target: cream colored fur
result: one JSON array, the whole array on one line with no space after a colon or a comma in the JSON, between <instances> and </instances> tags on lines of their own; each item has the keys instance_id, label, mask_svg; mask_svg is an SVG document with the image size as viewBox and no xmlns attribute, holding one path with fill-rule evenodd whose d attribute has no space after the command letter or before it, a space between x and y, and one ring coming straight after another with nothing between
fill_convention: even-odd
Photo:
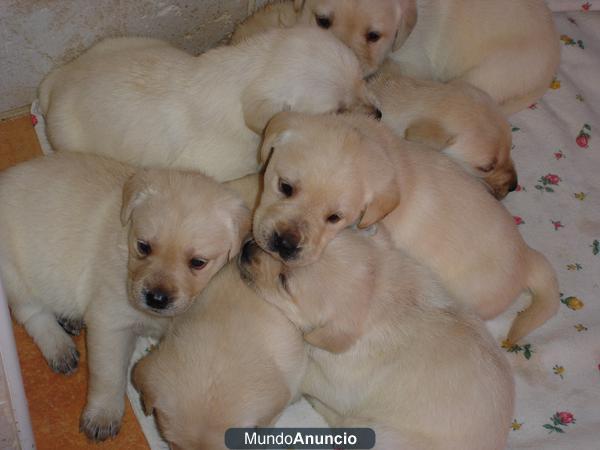
<instances>
[{"instance_id":1,"label":"cream colored fur","mask_svg":"<svg viewBox=\"0 0 600 450\"><path fill-rule=\"evenodd\" d=\"M456 305L429 271L394 248L389 236L381 230L373 239L346 229L332 240L316 263L298 268L287 268L263 252L256 253L243 269L259 293L268 301L279 308L303 331L310 346L308 371L301 388L332 427L373 427L377 433L376 450L504 450L513 414L514 390L511 370L500 349L479 319ZM467 427L464 422L466 414L470 419Z\"/></svg>"},{"instance_id":2,"label":"cream colored fur","mask_svg":"<svg viewBox=\"0 0 600 450\"><path fill-rule=\"evenodd\" d=\"M524 290L532 293L532 304L516 318L508 335L509 339L516 342L554 315L560 305L556 275L548 261L524 242L509 212L489 194L484 186L445 156L422 145L398 139L389 128L370 119L354 115L322 116L283 113L274 117L266 129L261 155L268 164L264 177L264 189L253 219L253 233L258 244L292 268L316 262L328 244L343 228L358 223L358 227L367 227L379 222L389 230L396 245L438 274L453 296L476 311L482 319L491 319L506 310ZM282 183L292 188L292 196L287 196L282 189ZM290 242L294 244L294 252L289 251ZM332 214L340 219L331 223Z\"/></svg>"},{"instance_id":3,"label":"cream colored fur","mask_svg":"<svg viewBox=\"0 0 600 450\"><path fill-rule=\"evenodd\" d=\"M242 238L249 230L249 212L236 195L204 175L161 170L137 170L123 164L91 155L59 153L21 164L0 174L0 272L14 318L25 327L54 371L68 373L77 369L78 357L74 342L60 326L58 320L68 325L70 331L77 332L85 322L89 374L88 397L81 419L81 429L93 440L103 440L115 435L119 430L123 413L127 368L137 334L158 337L164 332L170 317L185 312L220 267L237 254ZM146 292L159 290L170 298L158 308L147 301ZM153 251L146 257L138 252L138 240L148 241ZM189 265L192 258L201 258L207 262L201 270L195 270Z\"/></svg>"},{"instance_id":4,"label":"cream colored fur","mask_svg":"<svg viewBox=\"0 0 600 450\"><path fill-rule=\"evenodd\" d=\"M216 276L189 313L175 321L159 347L138 363L134 370L133 380L142 397L147 414L154 412L160 431L173 447L178 449L211 450L224 449L224 434L229 427L271 427L287 405L297 398L307 359L300 331L278 310L261 299L243 282L235 264L231 263Z\"/></svg>"},{"instance_id":5,"label":"cream colored fur","mask_svg":"<svg viewBox=\"0 0 600 450\"><path fill-rule=\"evenodd\" d=\"M256 151L265 123L277 112L289 109L312 113L351 110L375 111L374 102L367 90L357 59L353 53L327 32L313 29L297 28L289 31L274 30L234 46L221 47L194 57L159 40L140 38L108 39L96 45L72 62L51 72L40 85L40 104L46 118L50 142L56 149L94 153L141 166L200 170L222 181L236 178L259 170Z\"/></svg>"},{"instance_id":6,"label":"cream colored fur","mask_svg":"<svg viewBox=\"0 0 600 450\"><path fill-rule=\"evenodd\" d=\"M443 152L457 161L476 177L484 179L496 197L501 199L517 186L517 175L511 155L512 139L511 127L495 102L484 92L459 79L446 84L433 81L418 80L403 76L399 72L399 66L389 60L370 84L371 89L377 95L384 122L400 136L408 140L421 142Z\"/></svg>"},{"instance_id":7,"label":"cream colored fur","mask_svg":"<svg viewBox=\"0 0 600 450\"><path fill-rule=\"evenodd\" d=\"M421 79L431 79L443 82L458 79L468 82L487 93L500 104L503 112L508 115L521 110L538 100L547 90L558 67L560 56L559 41L550 10L543 0L519 0L509 1L487 0L417 0L418 22L401 48L392 54L392 59L399 63L405 75Z\"/></svg>"}]
</instances>

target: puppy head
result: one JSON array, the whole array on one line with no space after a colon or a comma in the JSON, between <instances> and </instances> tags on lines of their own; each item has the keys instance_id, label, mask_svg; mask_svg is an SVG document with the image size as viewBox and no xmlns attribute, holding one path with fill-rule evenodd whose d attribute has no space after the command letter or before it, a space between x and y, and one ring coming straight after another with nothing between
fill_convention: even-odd
<instances>
[{"instance_id":1,"label":"puppy head","mask_svg":"<svg viewBox=\"0 0 600 450\"><path fill-rule=\"evenodd\" d=\"M355 112L369 114L380 120L381 116L376 97L370 91L364 79L358 60L353 52L330 33L310 27L297 27L287 30L274 30L258 39L271 39L273 43L270 58L264 68L264 72L244 90L241 100L246 127L261 135L267 123L277 112L292 111L314 114L336 112Z\"/></svg>"},{"instance_id":2,"label":"puppy head","mask_svg":"<svg viewBox=\"0 0 600 450\"><path fill-rule=\"evenodd\" d=\"M353 230L344 230L327 247L319 260L312 264L300 267L288 267L264 251L252 239L244 245L238 261L242 276L263 298L275 305L290 301L299 309L302 317L302 324L297 324L304 332L304 338L310 344L334 353L344 352L359 338L363 331L363 326L374 290L375 276L375 250L368 237L364 236Z\"/></svg>"},{"instance_id":3,"label":"puppy head","mask_svg":"<svg viewBox=\"0 0 600 450\"><path fill-rule=\"evenodd\" d=\"M250 213L238 197L213 180L200 174L158 170L140 170L129 179L124 186L121 219L124 226L129 224L128 292L130 301L134 307L149 313L162 316L173 316L185 311L221 267L238 253L242 238L249 231Z\"/></svg>"},{"instance_id":4,"label":"puppy head","mask_svg":"<svg viewBox=\"0 0 600 450\"><path fill-rule=\"evenodd\" d=\"M300 22L313 25L330 31L352 49L359 58L363 72L365 76L371 75L376 71L390 51L399 48L409 35L416 23L417 17L416 0L408 0L296 0L295 5L296 9L300 11Z\"/></svg>"},{"instance_id":5,"label":"puppy head","mask_svg":"<svg viewBox=\"0 0 600 450\"><path fill-rule=\"evenodd\" d=\"M253 220L254 237L261 247L290 266L299 266L312 263L318 259L326 245L343 229L354 224L367 227L380 220L397 206L399 198L395 172L384 149L376 142L370 139L339 116L332 115L312 116L293 113L281 113L274 117L267 127L260 153L262 160L266 165L263 192ZM365 121L377 123L364 117Z\"/></svg>"}]
</instances>

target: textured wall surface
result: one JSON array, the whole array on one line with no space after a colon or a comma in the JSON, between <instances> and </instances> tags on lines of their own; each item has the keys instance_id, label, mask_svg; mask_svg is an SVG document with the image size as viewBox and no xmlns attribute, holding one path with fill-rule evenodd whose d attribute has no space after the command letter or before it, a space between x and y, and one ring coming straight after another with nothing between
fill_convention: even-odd
<instances>
[{"instance_id":1,"label":"textured wall surface","mask_svg":"<svg viewBox=\"0 0 600 450\"><path fill-rule=\"evenodd\" d=\"M264 4L265 0L0 0L0 112L27 105L35 96L37 87L42 78L52 67L70 60L103 37L130 35L150 36L165 39L195 54L199 53L218 43L232 31L234 25L240 21L257 6Z\"/></svg>"}]
</instances>

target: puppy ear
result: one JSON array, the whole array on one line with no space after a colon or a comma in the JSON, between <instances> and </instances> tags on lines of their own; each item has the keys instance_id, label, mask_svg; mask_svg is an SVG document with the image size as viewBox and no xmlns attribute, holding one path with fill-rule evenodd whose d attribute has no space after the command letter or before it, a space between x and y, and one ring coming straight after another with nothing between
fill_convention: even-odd
<instances>
[{"instance_id":1,"label":"puppy ear","mask_svg":"<svg viewBox=\"0 0 600 450\"><path fill-rule=\"evenodd\" d=\"M278 144L286 142L292 134L291 128L294 126L298 118L298 114L291 112L280 112L272 117L265 128L264 133L263 141L261 145L260 155L260 162L263 166L267 162L271 155L273 148Z\"/></svg>"},{"instance_id":2,"label":"puppy ear","mask_svg":"<svg viewBox=\"0 0 600 450\"><path fill-rule=\"evenodd\" d=\"M416 0L397 0L398 16L399 19L395 38L392 50L395 51L401 47L411 33L417 22L417 13Z\"/></svg>"},{"instance_id":3,"label":"puppy ear","mask_svg":"<svg viewBox=\"0 0 600 450\"><path fill-rule=\"evenodd\" d=\"M358 228L366 228L378 222L397 207L400 201L400 195L399 188L396 177L396 172L384 149L371 142L368 156L365 191L366 193L366 207L358 224Z\"/></svg>"},{"instance_id":4,"label":"puppy ear","mask_svg":"<svg viewBox=\"0 0 600 450\"><path fill-rule=\"evenodd\" d=\"M241 248L242 243L244 239L251 231L251 213L241 198L236 198L235 204L229 212L230 216L228 226L230 233L231 247L228 256L228 260L230 261L237 256Z\"/></svg>"},{"instance_id":5,"label":"puppy ear","mask_svg":"<svg viewBox=\"0 0 600 450\"><path fill-rule=\"evenodd\" d=\"M310 332L304 336L305 341L311 345L333 353L342 353L349 349L357 340L360 336L361 332L357 329L339 329L330 322L325 325Z\"/></svg>"},{"instance_id":6,"label":"puppy ear","mask_svg":"<svg viewBox=\"0 0 600 450\"><path fill-rule=\"evenodd\" d=\"M288 111L292 108L284 101L278 101L273 99L273 92L269 88L259 81L248 87L243 93L241 98L244 118L246 126L257 134L262 135L267 124L275 114L284 111Z\"/></svg>"},{"instance_id":7,"label":"puppy ear","mask_svg":"<svg viewBox=\"0 0 600 450\"><path fill-rule=\"evenodd\" d=\"M147 356L138 362L132 369L132 384L139 394L144 414L148 416L152 415L155 407L156 400L149 383L148 376L148 369L149 357Z\"/></svg>"},{"instance_id":8,"label":"puppy ear","mask_svg":"<svg viewBox=\"0 0 600 450\"><path fill-rule=\"evenodd\" d=\"M296 12L300 12L304 5L305 1L306 0L294 0L294 9Z\"/></svg>"},{"instance_id":9,"label":"puppy ear","mask_svg":"<svg viewBox=\"0 0 600 450\"><path fill-rule=\"evenodd\" d=\"M454 144L455 137L442 127L439 121L432 119L419 119L409 125L405 131L404 138L409 141L421 142L437 149L442 149Z\"/></svg>"},{"instance_id":10,"label":"puppy ear","mask_svg":"<svg viewBox=\"0 0 600 450\"><path fill-rule=\"evenodd\" d=\"M148 170L142 169L132 175L124 184L122 196L122 204L120 216L122 225L124 226L130 221L133 210L146 200L152 193L152 190L149 184Z\"/></svg>"}]
</instances>

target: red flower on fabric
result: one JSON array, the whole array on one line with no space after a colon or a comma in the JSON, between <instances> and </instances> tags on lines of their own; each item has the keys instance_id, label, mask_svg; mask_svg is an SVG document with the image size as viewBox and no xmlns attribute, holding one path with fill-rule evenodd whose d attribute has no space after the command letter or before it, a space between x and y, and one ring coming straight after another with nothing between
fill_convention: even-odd
<instances>
[{"instance_id":1,"label":"red flower on fabric","mask_svg":"<svg viewBox=\"0 0 600 450\"><path fill-rule=\"evenodd\" d=\"M575 420L573 414L569 412L557 412L556 416L558 420L559 420L561 424L566 425L573 423L574 423Z\"/></svg>"},{"instance_id":2,"label":"red flower on fabric","mask_svg":"<svg viewBox=\"0 0 600 450\"><path fill-rule=\"evenodd\" d=\"M558 185L561 180L561 179L558 175L554 174L547 174L544 178L549 184L554 185Z\"/></svg>"},{"instance_id":3,"label":"red flower on fabric","mask_svg":"<svg viewBox=\"0 0 600 450\"><path fill-rule=\"evenodd\" d=\"M30 119L33 126L36 126L38 122L38 120L36 116L32 114L30 114Z\"/></svg>"},{"instance_id":4,"label":"red flower on fabric","mask_svg":"<svg viewBox=\"0 0 600 450\"><path fill-rule=\"evenodd\" d=\"M514 216L515 223L517 226L525 223L523 219L519 216Z\"/></svg>"},{"instance_id":5,"label":"red flower on fabric","mask_svg":"<svg viewBox=\"0 0 600 450\"><path fill-rule=\"evenodd\" d=\"M590 10L591 4L588 2L587 2L582 5L582 9L587 12L588 11Z\"/></svg>"},{"instance_id":6,"label":"red flower on fabric","mask_svg":"<svg viewBox=\"0 0 600 450\"><path fill-rule=\"evenodd\" d=\"M588 135L582 134L576 138L576 142L579 147L584 148L588 148L589 144L589 139Z\"/></svg>"}]
</instances>

